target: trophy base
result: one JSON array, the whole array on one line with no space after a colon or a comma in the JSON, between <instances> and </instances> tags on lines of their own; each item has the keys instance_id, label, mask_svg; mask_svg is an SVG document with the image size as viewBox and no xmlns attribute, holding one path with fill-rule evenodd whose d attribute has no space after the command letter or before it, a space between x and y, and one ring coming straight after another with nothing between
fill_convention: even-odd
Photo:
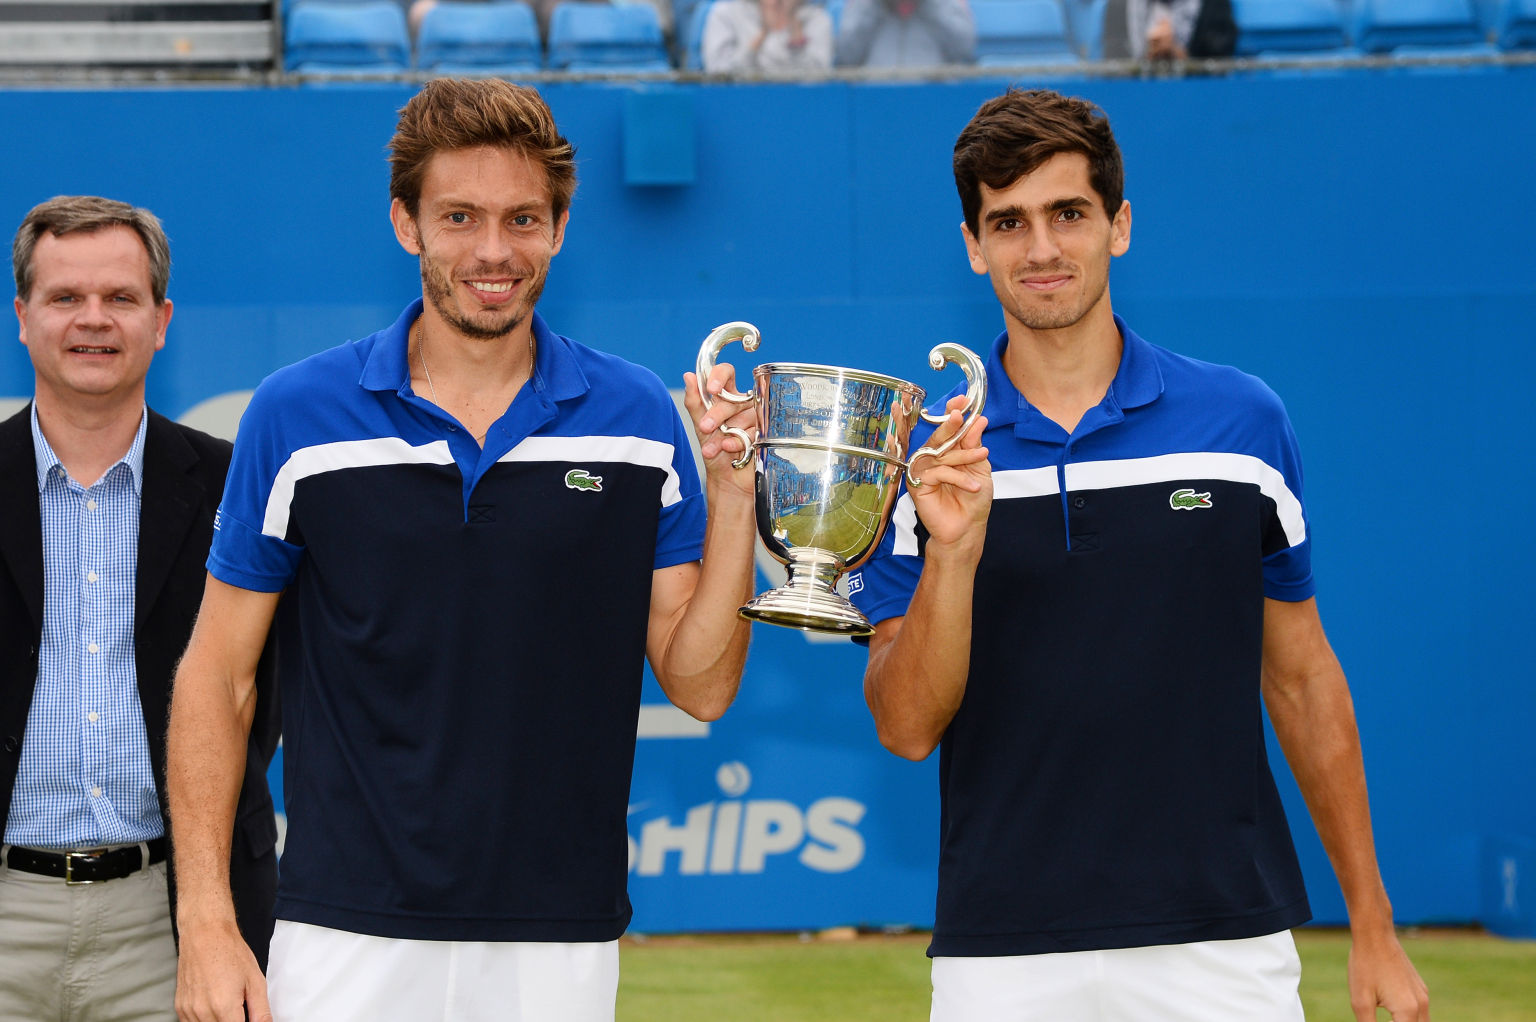
<instances>
[{"instance_id":1,"label":"trophy base","mask_svg":"<svg viewBox=\"0 0 1536 1022\"><path fill-rule=\"evenodd\" d=\"M849 636L869 636L874 630L868 619L840 594L807 584L796 585L793 579L788 585L761 594L740 609L740 615L749 620L804 630Z\"/></svg>"}]
</instances>

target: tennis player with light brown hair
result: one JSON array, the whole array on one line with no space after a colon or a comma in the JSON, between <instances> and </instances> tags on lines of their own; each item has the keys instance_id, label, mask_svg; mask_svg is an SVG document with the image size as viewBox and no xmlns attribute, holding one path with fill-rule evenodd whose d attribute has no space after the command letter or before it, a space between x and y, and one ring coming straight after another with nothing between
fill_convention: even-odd
<instances>
[{"instance_id":1,"label":"tennis player with light brown hair","mask_svg":"<svg viewBox=\"0 0 1536 1022\"><path fill-rule=\"evenodd\" d=\"M628 922L626 812L645 659L673 703L705 721L723 714L737 691L749 635L735 609L750 595L754 535L752 470L731 467L740 446L688 391L708 473L701 489L686 431L666 387L652 372L554 333L534 308L566 233L575 181L573 151L535 91L495 80L433 80L404 107L392 145L391 219L398 243L421 262L422 294L390 327L277 372L260 386L242 422L209 565L208 594L176 684L170 731L170 788L182 953L176 1006L184 1020L277 1019L281 1022L442 1018L518 1022L610 1022L615 1008L618 938ZM221 870L232 822L235 753L247 722L251 663L270 626L280 638L288 821L267 984L237 940ZM733 412L729 425L752 429L754 412ZM733 382L724 366L707 383L717 390Z\"/></svg>"}]
</instances>

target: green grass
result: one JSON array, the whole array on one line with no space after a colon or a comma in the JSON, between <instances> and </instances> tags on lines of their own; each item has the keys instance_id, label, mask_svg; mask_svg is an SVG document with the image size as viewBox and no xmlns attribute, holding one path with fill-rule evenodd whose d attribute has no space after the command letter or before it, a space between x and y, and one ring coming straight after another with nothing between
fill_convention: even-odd
<instances>
[{"instance_id":1,"label":"green grass","mask_svg":"<svg viewBox=\"0 0 1536 1022\"><path fill-rule=\"evenodd\" d=\"M923 952L926 941L907 937L864 936L852 941L815 940L802 943L794 934L744 937L654 938L638 944L626 940L621 949L621 975L617 1016L618 1022L899 1022L927 1020L928 962Z\"/></svg>"},{"instance_id":2,"label":"green grass","mask_svg":"<svg viewBox=\"0 0 1536 1022\"><path fill-rule=\"evenodd\" d=\"M1402 943L1430 990L1432 1018L1449 1022L1533 1022L1536 1018L1536 941L1506 941L1475 931L1408 931L1402 935ZM1309 1022L1355 1022L1346 998L1346 969L1349 944L1347 933L1333 930L1302 930L1296 935L1303 962L1302 999Z\"/></svg>"},{"instance_id":3,"label":"green grass","mask_svg":"<svg viewBox=\"0 0 1536 1022\"><path fill-rule=\"evenodd\" d=\"M928 1016L928 961L923 954L927 936L861 936L856 939L802 939L794 935L659 937L622 943L618 1022L925 1022ZM1402 942L1429 986L1433 1017L1441 1022L1536 1022L1536 941L1505 941L1471 931L1406 931ZM1307 929L1296 934L1303 963L1302 997L1309 1022L1355 1022L1349 1007L1345 979L1348 937L1340 931Z\"/></svg>"}]
</instances>

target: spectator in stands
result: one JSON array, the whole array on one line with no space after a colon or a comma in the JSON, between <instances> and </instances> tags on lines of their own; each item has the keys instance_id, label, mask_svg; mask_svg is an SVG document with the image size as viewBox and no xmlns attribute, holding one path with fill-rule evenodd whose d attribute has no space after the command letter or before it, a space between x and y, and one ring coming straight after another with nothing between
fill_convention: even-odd
<instances>
[{"instance_id":1,"label":"spectator in stands","mask_svg":"<svg viewBox=\"0 0 1536 1022\"><path fill-rule=\"evenodd\" d=\"M830 15L823 7L798 0L716 0L708 13L703 33L702 52L703 69L708 72L729 72L823 70L831 68L833 53L833 29Z\"/></svg>"},{"instance_id":2,"label":"spectator in stands","mask_svg":"<svg viewBox=\"0 0 1536 1022\"><path fill-rule=\"evenodd\" d=\"M230 457L230 443L172 422L146 407L146 376L171 319L169 246L159 221L150 211L96 196L65 196L46 201L29 211L14 239L15 309L35 378L33 402L0 425L0 736L0 816L5 842L0 873L0 1020L128 1019L172 1022L176 959L167 886L164 727L174 666L186 644L206 579L205 562ZM257 671L250 742L231 750L240 810L232 849L224 836L232 914L256 962L265 964L276 879L276 823L265 774L279 736L269 657Z\"/></svg>"},{"instance_id":3,"label":"spectator in stands","mask_svg":"<svg viewBox=\"0 0 1536 1022\"><path fill-rule=\"evenodd\" d=\"M1234 54L1237 32L1230 0L1109 0L1105 7L1102 46L1105 59L1130 59L1156 61L1230 57Z\"/></svg>"},{"instance_id":4,"label":"spectator in stands","mask_svg":"<svg viewBox=\"0 0 1536 1022\"><path fill-rule=\"evenodd\" d=\"M975 31L974 20L967 0L846 0L837 41L836 61L841 66L892 67L916 67L971 63L975 58Z\"/></svg>"}]
</instances>

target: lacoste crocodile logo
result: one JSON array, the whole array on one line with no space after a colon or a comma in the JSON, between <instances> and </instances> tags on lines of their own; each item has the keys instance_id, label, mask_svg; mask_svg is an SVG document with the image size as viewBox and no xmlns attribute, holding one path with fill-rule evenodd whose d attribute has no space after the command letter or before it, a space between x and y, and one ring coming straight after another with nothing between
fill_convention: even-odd
<instances>
[{"instance_id":1,"label":"lacoste crocodile logo","mask_svg":"<svg viewBox=\"0 0 1536 1022\"><path fill-rule=\"evenodd\" d=\"M602 491L602 476L591 476L586 470L574 469L565 474L565 485L569 488L577 490L596 491Z\"/></svg>"},{"instance_id":2,"label":"lacoste crocodile logo","mask_svg":"<svg viewBox=\"0 0 1536 1022\"><path fill-rule=\"evenodd\" d=\"M1170 496L1169 501L1170 507L1176 510L1191 510L1199 508L1212 508L1210 492L1199 493L1189 488L1175 490Z\"/></svg>"}]
</instances>

